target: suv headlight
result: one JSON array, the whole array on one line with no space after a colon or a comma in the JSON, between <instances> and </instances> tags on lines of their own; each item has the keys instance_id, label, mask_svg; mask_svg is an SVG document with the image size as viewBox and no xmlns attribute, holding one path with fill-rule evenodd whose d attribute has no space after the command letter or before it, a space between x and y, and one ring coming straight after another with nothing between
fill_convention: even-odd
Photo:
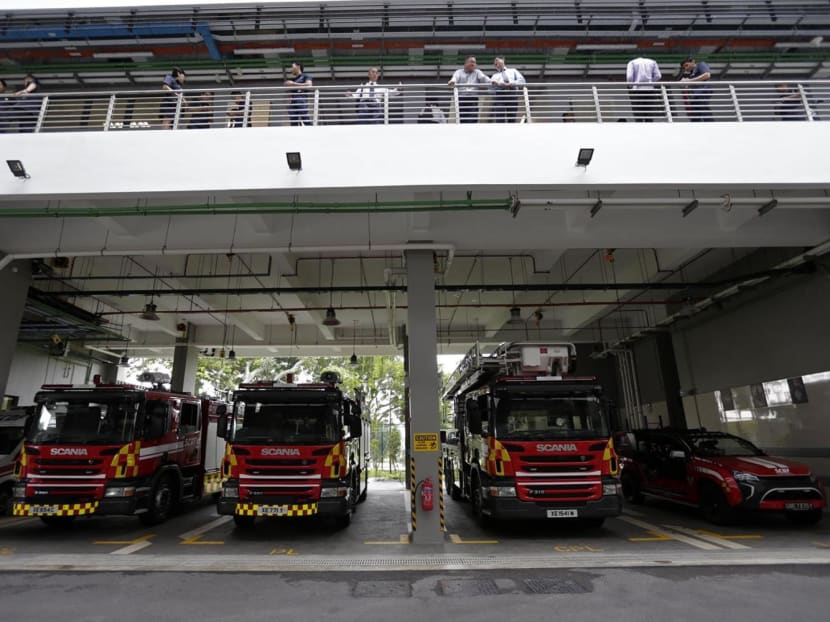
<instances>
[{"instance_id":1,"label":"suv headlight","mask_svg":"<svg viewBox=\"0 0 830 622\"><path fill-rule=\"evenodd\" d=\"M751 473L740 471L733 471L732 474L734 479L737 481L749 483L755 483L760 481L758 477Z\"/></svg>"}]
</instances>

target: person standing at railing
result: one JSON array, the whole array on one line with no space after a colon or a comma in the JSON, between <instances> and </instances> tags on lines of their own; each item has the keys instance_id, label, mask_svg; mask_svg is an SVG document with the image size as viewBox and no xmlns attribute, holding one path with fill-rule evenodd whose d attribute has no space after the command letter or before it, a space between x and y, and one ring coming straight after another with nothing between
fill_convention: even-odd
<instances>
[{"instance_id":1,"label":"person standing at railing","mask_svg":"<svg viewBox=\"0 0 830 622\"><path fill-rule=\"evenodd\" d=\"M32 74L28 74L24 77L23 88L15 92L14 95L18 99L16 103L16 113L14 116L20 132L34 132L37 125L37 121L41 105L41 98L32 96L39 90L39 82Z\"/></svg>"},{"instance_id":2,"label":"person standing at railing","mask_svg":"<svg viewBox=\"0 0 830 622\"><path fill-rule=\"evenodd\" d=\"M447 85L458 88L458 112L461 123L477 123L479 114L479 84L490 84L490 79L481 70L476 68L476 57L470 56L465 59L464 66L456 71Z\"/></svg>"},{"instance_id":3,"label":"person standing at railing","mask_svg":"<svg viewBox=\"0 0 830 622\"><path fill-rule=\"evenodd\" d=\"M244 94L238 91L231 92L232 99L226 110L227 128L235 128L246 127L252 127L251 113L248 114L247 122L245 122L245 116L246 98Z\"/></svg>"},{"instance_id":4,"label":"person standing at railing","mask_svg":"<svg viewBox=\"0 0 830 622\"><path fill-rule=\"evenodd\" d=\"M368 72L368 81L364 83L354 92L347 92L345 96L354 98L357 102L356 106L357 122L363 124L382 124L384 120L384 101L387 96L400 94L398 89L378 86L377 81L380 73L376 67L371 67Z\"/></svg>"},{"instance_id":5,"label":"person standing at railing","mask_svg":"<svg viewBox=\"0 0 830 622\"><path fill-rule=\"evenodd\" d=\"M661 91L654 86L662 77L657 62L650 58L638 57L628 62L626 70L626 80L629 84L631 105L635 121L640 122L652 122L654 118L658 116L661 108Z\"/></svg>"},{"instance_id":6,"label":"person standing at railing","mask_svg":"<svg viewBox=\"0 0 830 622\"><path fill-rule=\"evenodd\" d=\"M307 88L313 85L312 77L304 71L304 67L302 63L294 62L291 67L291 78L284 81L284 85L293 89L289 96L288 113L291 126L300 126L311 125L311 120L309 114Z\"/></svg>"},{"instance_id":7,"label":"person standing at railing","mask_svg":"<svg viewBox=\"0 0 830 622\"><path fill-rule=\"evenodd\" d=\"M174 67L169 74L164 77L162 87L166 96L162 102L160 109L160 114L163 129L172 129L179 100L181 98L180 117L186 108L186 102L182 94L182 90L185 79L185 72L179 67Z\"/></svg>"},{"instance_id":8,"label":"person standing at railing","mask_svg":"<svg viewBox=\"0 0 830 622\"><path fill-rule=\"evenodd\" d=\"M214 93L210 91L206 91L196 96L193 100L190 107L190 116L188 124L188 129L209 129L213 118L213 107Z\"/></svg>"},{"instance_id":9,"label":"person standing at railing","mask_svg":"<svg viewBox=\"0 0 830 622\"><path fill-rule=\"evenodd\" d=\"M711 69L705 62L698 62L692 57L688 57L681 65L682 72L680 82L690 83L687 88L687 112L692 122L710 122L714 120L710 106L710 102L712 95L712 87L707 83L711 78Z\"/></svg>"},{"instance_id":10,"label":"person standing at railing","mask_svg":"<svg viewBox=\"0 0 830 622\"><path fill-rule=\"evenodd\" d=\"M778 96L775 112L778 119L784 121L802 121L806 119L805 112L801 96L797 88L792 87L786 83L781 83L776 85L776 89Z\"/></svg>"},{"instance_id":11,"label":"person standing at railing","mask_svg":"<svg viewBox=\"0 0 830 622\"><path fill-rule=\"evenodd\" d=\"M495 89L493 97L493 122L499 122L512 123L516 122L520 90L526 83L525 78L518 70L506 67L504 57L496 57L494 61L496 71L491 78L491 83Z\"/></svg>"}]
</instances>

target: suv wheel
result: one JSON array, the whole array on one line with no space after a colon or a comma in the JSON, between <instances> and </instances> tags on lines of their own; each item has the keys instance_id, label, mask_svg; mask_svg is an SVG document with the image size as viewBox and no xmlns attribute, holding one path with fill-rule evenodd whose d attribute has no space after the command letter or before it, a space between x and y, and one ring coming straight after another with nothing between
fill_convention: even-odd
<instances>
[{"instance_id":1,"label":"suv wheel","mask_svg":"<svg viewBox=\"0 0 830 622\"><path fill-rule=\"evenodd\" d=\"M721 490L714 485L707 485L702 489L700 507L702 512L706 519L717 525L728 525L735 521L736 510L729 505L725 496Z\"/></svg>"}]
</instances>

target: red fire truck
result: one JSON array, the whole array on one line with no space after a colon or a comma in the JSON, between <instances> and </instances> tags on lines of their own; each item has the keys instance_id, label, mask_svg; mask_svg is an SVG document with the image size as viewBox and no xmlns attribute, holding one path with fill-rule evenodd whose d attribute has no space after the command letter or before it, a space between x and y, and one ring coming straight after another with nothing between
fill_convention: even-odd
<instances>
[{"instance_id":1,"label":"red fire truck","mask_svg":"<svg viewBox=\"0 0 830 622\"><path fill-rule=\"evenodd\" d=\"M125 384L102 384L96 381L93 385L44 385L35 398L35 411L17 467L18 482L14 486L13 514L17 516L38 516L49 526L65 525L80 515L137 515L144 525L162 523L179 503L219 492L221 485L220 465L224 452L224 442L217 438L217 422L227 409L224 403L165 391L160 388L168 378L153 374L154 389ZM141 380L151 380L145 373Z\"/></svg>"},{"instance_id":2,"label":"red fire truck","mask_svg":"<svg viewBox=\"0 0 830 622\"><path fill-rule=\"evenodd\" d=\"M369 423L362 415L360 400L348 397L336 385L341 381L335 372L325 372L318 384L295 384L278 381L243 384L234 394L234 409L226 428L220 423L221 432L227 435L228 446L223 469L226 478L218 504L218 514L233 515L237 527L250 527L258 516L273 517L332 516L340 526L347 526L358 503L366 498L368 481Z\"/></svg>"},{"instance_id":3,"label":"red fire truck","mask_svg":"<svg viewBox=\"0 0 830 622\"><path fill-rule=\"evenodd\" d=\"M610 435L607 399L595 378L570 376L575 364L576 350L572 344L514 342L502 344L490 356L482 356L477 345L467 354L450 380L444 398L453 401L458 435L443 444L447 490L453 499L467 498L471 501L474 515L482 522L492 519L578 519L588 526L600 526L606 517L620 515L622 507L622 494L618 474L618 461Z\"/></svg>"}]
</instances>

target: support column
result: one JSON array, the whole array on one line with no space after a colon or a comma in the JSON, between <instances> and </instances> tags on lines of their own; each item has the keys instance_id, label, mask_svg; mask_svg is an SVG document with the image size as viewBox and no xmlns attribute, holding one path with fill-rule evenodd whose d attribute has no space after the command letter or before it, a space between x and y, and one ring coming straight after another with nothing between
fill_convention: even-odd
<instances>
[{"instance_id":1,"label":"support column","mask_svg":"<svg viewBox=\"0 0 830 622\"><path fill-rule=\"evenodd\" d=\"M444 538L440 523L438 464L441 453L439 437L440 433L440 417L438 405L437 339L435 296L434 260L432 251L407 251L405 255L407 272L408 385L411 420L411 444L410 449L415 465L415 482L421 482L427 478L431 479L433 487L434 507L433 511L422 511L420 501L421 486L417 487L415 498L416 529L412 532L412 543L417 544L443 544Z\"/></svg>"},{"instance_id":2,"label":"support column","mask_svg":"<svg viewBox=\"0 0 830 622\"><path fill-rule=\"evenodd\" d=\"M3 303L0 307L0 399L7 393L7 383L18 339L20 323L23 316L31 278L30 262L26 261L16 261L0 270L0 292L2 292Z\"/></svg>"},{"instance_id":3,"label":"support column","mask_svg":"<svg viewBox=\"0 0 830 622\"><path fill-rule=\"evenodd\" d=\"M196 384L196 375L199 351L197 347L192 344L195 339L195 333L196 327L188 324L186 337L176 339L171 377L171 391L175 392L195 394Z\"/></svg>"},{"instance_id":4,"label":"support column","mask_svg":"<svg viewBox=\"0 0 830 622\"><path fill-rule=\"evenodd\" d=\"M662 332L656 334L657 353L666 397L669 425L674 428L683 429L687 428L682 398L680 394L681 388L671 333Z\"/></svg>"}]
</instances>

